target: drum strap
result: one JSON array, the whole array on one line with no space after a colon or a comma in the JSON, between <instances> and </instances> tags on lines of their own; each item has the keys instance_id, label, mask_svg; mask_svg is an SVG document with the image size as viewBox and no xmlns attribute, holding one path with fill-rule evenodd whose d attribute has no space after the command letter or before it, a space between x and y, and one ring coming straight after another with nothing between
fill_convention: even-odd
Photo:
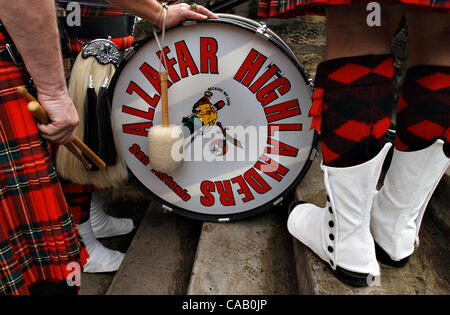
<instances>
[{"instance_id":1,"label":"drum strap","mask_svg":"<svg viewBox=\"0 0 450 315\"><path fill-rule=\"evenodd\" d=\"M165 56L163 59L164 52L163 54L163 52L165 37L166 20L168 7L166 3L163 3L162 6L164 10L163 11L163 15L162 28L161 43L159 40L155 28L153 28L153 33L158 46L161 53L160 56L160 65L159 72L161 72L161 66L163 65L163 61L167 72L167 65Z\"/></svg>"},{"instance_id":2,"label":"drum strap","mask_svg":"<svg viewBox=\"0 0 450 315\"><path fill-rule=\"evenodd\" d=\"M23 64L23 62L19 52L18 51L4 26L0 20L0 33L2 33L6 40L6 44L5 47L1 47L0 50L0 61L4 61L13 62L17 67L22 68Z\"/></svg>"},{"instance_id":3,"label":"drum strap","mask_svg":"<svg viewBox=\"0 0 450 315\"><path fill-rule=\"evenodd\" d=\"M0 61L5 61L14 63L15 66L21 70L22 78L25 85L31 94L36 95L36 90L34 82L26 69L25 65L19 51L18 50L8 33L4 25L0 22L0 32L5 38L6 43L4 47L0 47Z\"/></svg>"}]
</instances>

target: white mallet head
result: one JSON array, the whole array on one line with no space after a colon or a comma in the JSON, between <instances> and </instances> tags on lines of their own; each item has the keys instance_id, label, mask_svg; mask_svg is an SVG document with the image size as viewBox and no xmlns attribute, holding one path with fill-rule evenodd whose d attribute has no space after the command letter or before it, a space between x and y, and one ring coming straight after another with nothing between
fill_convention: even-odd
<instances>
[{"instance_id":1,"label":"white mallet head","mask_svg":"<svg viewBox=\"0 0 450 315\"><path fill-rule=\"evenodd\" d=\"M148 136L148 152L151 166L156 170L167 173L171 173L183 165L183 148L184 138L182 130L179 126L171 125L165 127L160 124L149 129Z\"/></svg>"}]
</instances>

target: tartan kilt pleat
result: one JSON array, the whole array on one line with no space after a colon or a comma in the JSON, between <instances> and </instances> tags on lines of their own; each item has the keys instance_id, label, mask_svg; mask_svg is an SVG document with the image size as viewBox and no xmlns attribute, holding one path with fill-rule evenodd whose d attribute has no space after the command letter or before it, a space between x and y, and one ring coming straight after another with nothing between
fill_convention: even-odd
<instances>
[{"instance_id":1,"label":"tartan kilt pleat","mask_svg":"<svg viewBox=\"0 0 450 315\"><path fill-rule=\"evenodd\" d=\"M70 264L74 262L81 268L86 262L87 252L81 242L75 225L70 214L46 144L39 135L35 120L27 108L27 101L15 92L17 86L23 85L20 70L11 63L0 60L0 294L28 294L28 286L39 281L63 281L73 271ZM0 32L0 50L5 43L4 36Z\"/></svg>"},{"instance_id":2,"label":"tartan kilt pleat","mask_svg":"<svg viewBox=\"0 0 450 315\"><path fill-rule=\"evenodd\" d=\"M326 6L343 5L353 5L355 4L373 2L370 0L259 0L258 9L258 16L266 18L270 17L287 18L300 15L317 14L324 14L324 10ZM425 10L438 10L447 12L450 8L450 0L378 0L377 3L387 3L402 4L420 9L421 8Z\"/></svg>"}]
</instances>

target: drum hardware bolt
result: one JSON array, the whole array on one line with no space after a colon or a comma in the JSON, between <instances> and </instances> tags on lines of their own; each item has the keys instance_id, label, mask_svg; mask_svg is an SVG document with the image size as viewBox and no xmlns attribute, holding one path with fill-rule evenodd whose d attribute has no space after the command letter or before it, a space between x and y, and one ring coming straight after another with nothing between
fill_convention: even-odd
<instances>
[{"instance_id":1,"label":"drum hardware bolt","mask_svg":"<svg viewBox=\"0 0 450 315\"><path fill-rule=\"evenodd\" d=\"M273 201L273 206L275 206L281 203L284 199L285 198L281 197L278 199L274 202Z\"/></svg>"},{"instance_id":2,"label":"drum hardware bolt","mask_svg":"<svg viewBox=\"0 0 450 315\"><path fill-rule=\"evenodd\" d=\"M230 218L220 218L219 217L218 222L224 222L222 223L229 222L230 222Z\"/></svg>"},{"instance_id":3,"label":"drum hardware bolt","mask_svg":"<svg viewBox=\"0 0 450 315\"><path fill-rule=\"evenodd\" d=\"M124 59L127 59L127 61L129 57L130 58L136 53L136 49L135 51L132 47L125 49L124 54Z\"/></svg>"},{"instance_id":4,"label":"drum hardware bolt","mask_svg":"<svg viewBox=\"0 0 450 315\"><path fill-rule=\"evenodd\" d=\"M312 149L309 159L311 160L311 161L315 159L315 157L319 155L319 151L315 148Z\"/></svg>"},{"instance_id":5,"label":"drum hardware bolt","mask_svg":"<svg viewBox=\"0 0 450 315\"><path fill-rule=\"evenodd\" d=\"M262 35L265 39L269 39L271 35L269 34L267 26L265 23L261 22L261 26L256 30L256 33Z\"/></svg>"},{"instance_id":6,"label":"drum hardware bolt","mask_svg":"<svg viewBox=\"0 0 450 315\"><path fill-rule=\"evenodd\" d=\"M172 208L165 205L162 205L162 209L165 210L165 211L170 213L174 211L173 210Z\"/></svg>"}]
</instances>

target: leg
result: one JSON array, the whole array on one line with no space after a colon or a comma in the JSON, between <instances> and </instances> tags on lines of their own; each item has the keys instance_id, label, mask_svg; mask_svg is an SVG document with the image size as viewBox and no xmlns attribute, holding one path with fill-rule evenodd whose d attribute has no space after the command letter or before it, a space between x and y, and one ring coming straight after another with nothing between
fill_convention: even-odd
<instances>
[{"instance_id":1,"label":"leg","mask_svg":"<svg viewBox=\"0 0 450 315\"><path fill-rule=\"evenodd\" d=\"M419 12L407 12L406 14L408 26L409 40L409 67L413 67L419 65L433 65L450 67L450 57L449 53L450 49L450 42L449 38L450 30L450 19L448 14L432 12Z\"/></svg>"},{"instance_id":2,"label":"leg","mask_svg":"<svg viewBox=\"0 0 450 315\"><path fill-rule=\"evenodd\" d=\"M94 273L103 272L112 272L118 270L125 255L121 252L112 250L105 247L97 240L91 222L90 215L92 211L92 204L96 204L98 209L99 205L98 199L94 198L91 186L84 186L76 184L66 183L62 186L71 213L83 241L90 256L84 266L84 272ZM94 222L100 223L104 221L101 209L95 210L101 214L94 215Z\"/></svg>"},{"instance_id":3,"label":"leg","mask_svg":"<svg viewBox=\"0 0 450 315\"><path fill-rule=\"evenodd\" d=\"M449 128L450 114L450 102L449 98L450 82L450 41L448 36L450 32L450 19L448 14L429 12L407 12L407 18L409 33L410 56L408 69L398 107L396 148L402 151L413 151L426 148L438 138L445 140L444 148L446 155L450 157L450 132Z\"/></svg>"},{"instance_id":4,"label":"leg","mask_svg":"<svg viewBox=\"0 0 450 315\"><path fill-rule=\"evenodd\" d=\"M323 89L323 109L321 126L322 140L322 151L325 165L337 167L345 167L360 164L374 157L381 149L383 145L383 138L390 125L390 120L393 104L393 79L394 71L391 53L391 41L403 13L403 6L382 6L381 14L382 22L380 27L371 27L367 25L366 18L368 13L365 9L365 5L327 8L327 44L325 61L318 66L316 78L316 87Z\"/></svg>"},{"instance_id":5,"label":"leg","mask_svg":"<svg viewBox=\"0 0 450 315\"><path fill-rule=\"evenodd\" d=\"M443 174L449 165L450 79L450 57L448 53L450 42L448 36L450 25L448 15L426 12L407 12L407 19L409 30L410 55L409 66L398 105L397 124L397 136L391 165L386 175L383 187L375 198L372 211L371 228L374 239L377 244L377 255L383 263L393 266L400 267L406 264L418 243L418 236L423 215L434 190Z\"/></svg>"},{"instance_id":6,"label":"leg","mask_svg":"<svg viewBox=\"0 0 450 315\"><path fill-rule=\"evenodd\" d=\"M380 273L375 254L374 242L369 229L370 209L383 162L390 145L383 146L383 137L389 126L393 100L393 59L390 53L391 39L402 13L401 7L394 6L392 11L382 9L382 26L370 28L366 23L367 13L363 5L351 7L338 7L327 9L327 23L328 23L326 60L318 66L312 113L321 115L322 150L324 161L323 170L328 198L326 207L321 209L311 204L302 204L295 207L289 216L288 223L289 232L310 248L330 266L342 281L354 286L367 286Z\"/></svg>"},{"instance_id":7,"label":"leg","mask_svg":"<svg viewBox=\"0 0 450 315\"><path fill-rule=\"evenodd\" d=\"M366 18L369 12L366 9L366 4L351 6L340 6L328 8L326 12L327 18L327 45L324 60L355 56L372 55L382 55L391 53L391 43L393 36L403 14L403 6L395 5L381 5L381 26L375 26L371 27L367 25Z\"/></svg>"},{"instance_id":8,"label":"leg","mask_svg":"<svg viewBox=\"0 0 450 315\"><path fill-rule=\"evenodd\" d=\"M92 192L92 199L90 205L90 221L96 238L105 238L129 234L134 228L134 224L132 219L128 218L117 218L106 214L103 208L102 202L98 193L99 192Z\"/></svg>"}]
</instances>

